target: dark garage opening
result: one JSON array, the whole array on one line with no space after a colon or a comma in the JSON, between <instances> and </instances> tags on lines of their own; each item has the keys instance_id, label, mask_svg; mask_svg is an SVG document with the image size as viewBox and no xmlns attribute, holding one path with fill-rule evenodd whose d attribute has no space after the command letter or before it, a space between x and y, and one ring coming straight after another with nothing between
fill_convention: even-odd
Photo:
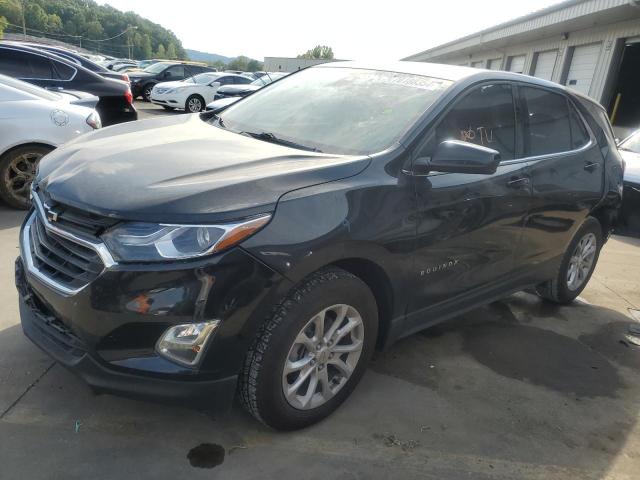
<instances>
[{"instance_id":1,"label":"dark garage opening","mask_svg":"<svg viewBox=\"0 0 640 480\"><path fill-rule=\"evenodd\" d=\"M640 127L640 42L635 43L629 43L624 46L617 82L609 108L612 123L616 126L634 130ZM616 101L618 104L616 109Z\"/></svg>"}]
</instances>

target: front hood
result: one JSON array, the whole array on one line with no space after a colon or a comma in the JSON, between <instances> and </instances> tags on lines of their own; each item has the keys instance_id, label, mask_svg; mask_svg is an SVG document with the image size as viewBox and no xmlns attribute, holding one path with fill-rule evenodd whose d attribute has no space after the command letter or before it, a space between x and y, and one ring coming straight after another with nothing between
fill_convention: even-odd
<instances>
[{"instance_id":1,"label":"front hood","mask_svg":"<svg viewBox=\"0 0 640 480\"><path fill-rule=\"evenodd\" d=\"M163 82L156 84L157 89L158 88L173 88L189 86L193 86L195 84L191 83L187 83L182 81L171 81L169 82Z\"/></svg>"},{"instance_id":2,"label":"front hood","mask_svg":"<svg viewBox=\"0 0 640 480\"><path fill-rule=\"evenodd\" d=\"M129 220L174 223L189 223L223 221L272 210L280 196L292 190L352 176L363 170L369 164L369 157L344 156L309 152L265 142L209 125L195 114L166 117L121 124L84 135L47 155L40 163L36 184L52 200L105 216Z\"/></svg>"}]
</instances>

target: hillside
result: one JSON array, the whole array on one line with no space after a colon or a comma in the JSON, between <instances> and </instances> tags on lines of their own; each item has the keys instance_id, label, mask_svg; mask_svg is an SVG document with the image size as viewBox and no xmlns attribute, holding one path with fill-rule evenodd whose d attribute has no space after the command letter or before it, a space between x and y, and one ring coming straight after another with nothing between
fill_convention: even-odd
<instances>
[{"instance_id":1,"label":"hillside","mask_svg":"<svg viewBox=\"0 0 640 480\"><path fill-rule=\"evenodd\" d=\"M223 62L221 63L227 64L234 59L232 57L228 57L221 55L189 49L185 49L186 54L189 59L195 61L210 63Z\"/></svg>"},{"instance_id":2,"label":"hillside","mask_svg":"<svg viewBox=\"0 0 640 480\"><path fill-rule=\"evenodd\" d=\"M122 12L108 5L98 5L94 0L28 0L25 9L25 20L28 34L53 38L77 45L96 52L122 57L130 55L134 58L186 58L186 54L180 40L171 31L132 12ZM0 0L0 18L5 17L9 24L4 30L8 33L22 32L22 14L19 0ZM112 37L116 37L111 40L103 41Z\"/></svg>"}]
</instances>

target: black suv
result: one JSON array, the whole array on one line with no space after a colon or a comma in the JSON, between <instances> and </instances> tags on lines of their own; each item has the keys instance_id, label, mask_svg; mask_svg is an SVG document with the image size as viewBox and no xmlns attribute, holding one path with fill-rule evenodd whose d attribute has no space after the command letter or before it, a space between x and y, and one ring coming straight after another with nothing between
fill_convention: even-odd
<instances>
[{"instance_id":1,"label":"black suv","mask_svg":"<svg viewBox=\"0 0 640 480\"><path fill-rule=\"evenodd\" d=\"M191 77L197 74L205 72L215 72L216 69L205 66L188 63L178 62L158 62L148 66L144 71L136 71L128 73L134 98L141 97L146 101L150 101L151 92L156 84L162 82L176 81Z\"/></svg>"},{"instance_id":2,"label":"black suv","mask_svg":"<svg viewBox=\"0 0 640 480\"><path fill-rule=\"evenodd\" d=\"M80 65L50 52L24 45L2 42L0 46L0 73L52 90L71 90L87 92L100 98L95 108L99 113L104 126L130 121L137 119L137 113L134 107L129 84L123 81L107 78L87 69Z\"/></svg>"},{"instance_id":3,"label":"black suv","mask_svg":"<svg viewBox=\"0 0 640 480\"><path fill-rule=\"evenodd\" d=\"M94 389L158 399L194 400L211 409L228 406L235 394L257 419L278 429L302 428L327 416L353 391L374 350L460 313L524 289L534 289L546 300L566 304L575 299L586 285L615 220L621 199L623 166L604 110L590 99L545 80L509 73L401 61L382 68L344 61L305 69L267 86L216 115L210 113L158 118L94 132L45 156L33 187L33 209L23 224L16 275L24 333L53 357L83 377Z\"/></svg>"}]
</instances>

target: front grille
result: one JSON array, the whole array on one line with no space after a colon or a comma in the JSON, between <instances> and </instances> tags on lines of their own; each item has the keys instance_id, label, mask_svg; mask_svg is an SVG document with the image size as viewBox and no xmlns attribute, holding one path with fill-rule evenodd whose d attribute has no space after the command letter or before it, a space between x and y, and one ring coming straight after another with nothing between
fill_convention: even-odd
<instances>
[{"instance_id":1,"label":"front grille","mask_svg":"<svg viewBox=\"0 0 640 480\"><path fill-rule=\"evenodd\" d=\"M56 225L61 228L72 232L97 237L103 233L108 228L116 224L118 220L93 214L62 204L54 202L43 193L38 191L33 193L39 196L38 197L43 205L51 212L56 214Z\"/></svg>"},{"instance_id":2,"label":"front grille","mask_svg":"<svg viewBox=\"0 0 640 480\"><path fill-rule=\"evenodd\" d=\"M41 217L36 211L29 232L29 244L33 266L42 274L54 282L72 290L78 289L83 287L95 279L104 270L104 265L98 253L92 249L74 242L46 229Z\"/></svg>"}]
</instances>

